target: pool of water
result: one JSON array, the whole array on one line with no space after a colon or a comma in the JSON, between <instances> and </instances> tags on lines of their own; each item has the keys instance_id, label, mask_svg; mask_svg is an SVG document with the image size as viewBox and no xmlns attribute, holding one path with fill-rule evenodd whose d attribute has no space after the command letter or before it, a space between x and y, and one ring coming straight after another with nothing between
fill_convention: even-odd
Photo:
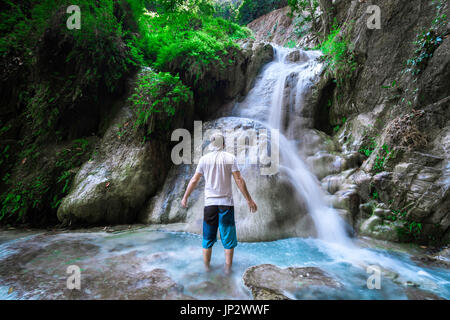
<instances>
[{"instance_id":1,"label":"pool of water","mask_svg":"<svg viewBox=\"0 0 450 320\"><path fill-rule=\"evenodd\" d=\"M223 275L224 255L220 241L214 246L212 258L212 273L204 273L200 236L189 233L158 231L148 227L114 233L102 232L44 232L15 235L8 231L0 232L0 299L62 299L143 298L147 297L132 295L146 285L145 275L156 269L164 269L169 277L181 288L183 295L199 299L252 299L251 292L243 285L242 275L248 267L260 264L273 264L279 267L318 267L343 285L338 289L325 287L286 293L291 299L407 299L406 290L414 287L446 299L450 299L450 275L447 269L427 267L414 262L410 253L373 247L360 248L359 246L344 248L315 239L292 238L270 242L240 243L236 249L232 276ZM67 269L69 265L80 266L82 296L71 295L66 288L68 276ZM366 273L368 265L375 265L383 270L380 289L368 290L367 279L372 274Z\"/></svg>"}]
</instances>

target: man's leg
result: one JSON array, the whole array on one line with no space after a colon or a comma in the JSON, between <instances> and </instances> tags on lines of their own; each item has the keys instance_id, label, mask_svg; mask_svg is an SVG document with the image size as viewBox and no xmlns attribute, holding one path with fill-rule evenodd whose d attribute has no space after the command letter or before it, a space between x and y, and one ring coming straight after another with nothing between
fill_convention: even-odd
<instances>
[{"instance_id":1,"label":"man's leg","mask_svg":"<svg viewBox=\"0 0 450 320\"><path fill-rule=\"evenodd\" d=\"M226 274L230 274L231 272L233 257L234 252L234 248L230 249L225 249L225 272Z\"/></svg>"},{"instance_id":2,"label":"man's leg","mask_svg":"<svg viewBox=\"0 0 450 320\"><path fill-rule=\"evenodd\" d=\"M231 273L232 262L233 260L234 249L237 245L236 229L235 225L234 214L234 206L219 206L219 229L221 237L221 240L225 250L225 273L227 274Z\"/></svg>"},{"instance_id":3,"label":"man's leg","mask_svg":"<svg viewBox=\"0 0 450 320\"><path fill-rule=\"evenodd\" d=\"M210 263L212 251L212 247L217 240L218 218L218 210L217 206L205 206L204 210L203 231L203 239L202 243L203 249L203 259L206 271L210 271Z\"/></svg>"},{"instance_id":4,"label":"man's leg","mask_svg":"<svg viewBox=\"0 0 450 320\"><path fill-rule=\"evenodd\" d=\"M210 263L212 251L212 248L207 248L209 249L203 249L203 257L205 268L205 269L208 273L210 270Z\"/></svg>"}]
</instances>

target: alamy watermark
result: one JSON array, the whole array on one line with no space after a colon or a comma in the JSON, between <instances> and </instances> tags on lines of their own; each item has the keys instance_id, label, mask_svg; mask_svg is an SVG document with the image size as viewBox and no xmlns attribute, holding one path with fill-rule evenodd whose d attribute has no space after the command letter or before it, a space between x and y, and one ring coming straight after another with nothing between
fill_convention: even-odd
<instances>
[{"instance_id":1,"label":"alamy watermark","mask_svg":"<svg viewBox=\"0 0 450 320\"><path fill-rule=\"evenodd\" d=\"M71 5L67 8L66 13L71 14L68 18L66 22L66 25L69 30L76 29L81 29L81 11L79 6L77 5Z\"/></svg>"},{"instance_id":2,"label":"alamy watermark","mask_svg":"<svg viewBox=\"0 0 450 320\"><path fill-rule=\"evenodd\" d=\"M75 265L71 265L67 267L66 272L70 276L67 278L66 285L67 289L71 290L75 289L80 290L81 288L81 270L79 266Z\"/></svg>"},{"instance_id":3,"label":"alamy watermark","mask_svg":"<svg viewBox=\"0 0 450 320\"><path fill-rule=\"evenodd\" d=\"M366 13L370 15L368 19L367 20L367 27L370 29L381 29L381 9L379 6L375 5L369 5L367 8Z\"/></svg>"},{"instance_id":4,"label":"alamy watermark","mask_svg":"<svg viewBox=\"0 0 450 320\"><path fill-rule=\"evenodd\" d=\"M261 175L273 175L278 173L280 160L279 151L279 136L280 134L278 129L255 129L251 128L245 129L241 128L233 129L208 129L203 132L201 121L194 121L193 137L187 129L180 128L173 131L171 136L171 140L180 142L174 146L171 152L171 160L175 165L186 164L197 164L203 154L204 151L208 152L207 148L203 149L205 141L209 141L212 136L218 133L222 134L225 140L225 151L235 155L238 163L241 164L259 165Z\"/></svg>"},{"instance_id":5,"label":"alamy watermark","mask_svg":"<svg viewBox=\"0 0 450 320\"><path fill-rule=\"evenodd\" d=\"M366 283L369 290L371 290L375 289L380 290L381 288L381 269L379 266L375 265L371 265L367 266L366 271L370 275L371 274L368 278Z\"/></svg>"}]
</instances>

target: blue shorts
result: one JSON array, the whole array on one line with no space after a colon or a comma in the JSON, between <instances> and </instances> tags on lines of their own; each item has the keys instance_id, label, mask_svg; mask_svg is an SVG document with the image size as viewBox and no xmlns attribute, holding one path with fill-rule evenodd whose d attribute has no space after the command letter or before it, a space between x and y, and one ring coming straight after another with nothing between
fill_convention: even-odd
<instances>
[{"instance_id":1,"label":"blue shorts","mask_svg":"<svg viewBox=\"0 0 450 320\"><path fill-rule=\"evenodd\" d=\"M206 249L211 248L217 240L217 229L219 229L221 239L224 249L231 249L237 247L237 241L233 206L220 206L214 205L212 206L205 206L204 209L203 232L203 237L202 246Z\"/></svg>"}]
</instances>

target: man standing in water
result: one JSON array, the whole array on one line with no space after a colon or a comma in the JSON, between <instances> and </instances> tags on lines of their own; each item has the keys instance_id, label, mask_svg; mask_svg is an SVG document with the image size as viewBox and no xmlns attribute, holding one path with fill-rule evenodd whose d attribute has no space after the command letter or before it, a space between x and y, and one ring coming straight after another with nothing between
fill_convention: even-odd
<instances>
[{"instance_id":1,"label":"man standing in water","mask_svg":"<svg viewBox=\"0 0 450 320\"><path fill-rule=\"evenodd\" d=\"M232 194L231 177L232 176L247 202L251 212L256 212L257 208L248 191L244 180L240 173L237 164L236 157L230 153L224 151L224 138L222 134L216 134L211 137L211 142L210 147L213 151L201 157L194 175L191 179L189 183L181 203L183 207L187 208L187 202L190 195L197 185L203 175L205 178L205 195L203 229L203 258L206 270L210 272L210 263L212 251L212 247L217 240L217 229L219 229L221 240L225 250L225 273L229 274L231 271L234 249L237 245L237 241L234 214L234 206Z\"/></svg>"}]
</instances>

